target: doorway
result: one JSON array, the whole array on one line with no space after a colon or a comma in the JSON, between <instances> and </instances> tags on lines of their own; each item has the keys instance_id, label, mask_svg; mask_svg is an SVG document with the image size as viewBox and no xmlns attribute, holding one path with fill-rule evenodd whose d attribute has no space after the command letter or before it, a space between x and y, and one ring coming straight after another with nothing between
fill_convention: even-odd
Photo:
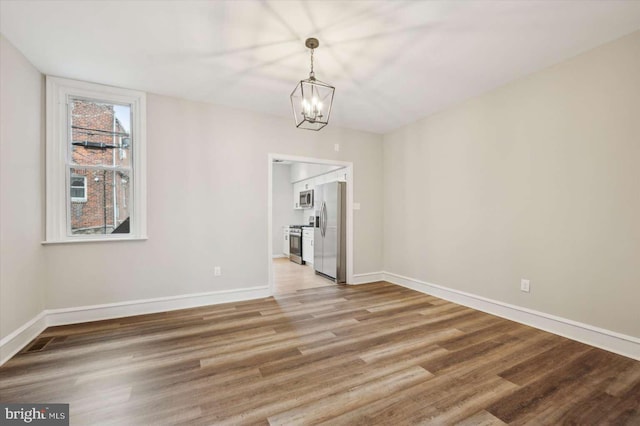
<instances>
[{"instance_id":1,"label":"doorway","mask_svg":"<svg viewBox=\"0 0 640 426\"><path fill-rule=\"evenodd\" d=\"M330 280L315 272L313 251L316 213L314 202L309 203L309 198L317 184L321 186L334 182L333 186L339 186L344 193L342 226L344 230L344 246L342 250L345 254L342 267L346 267L346 283L353 283L353 163L340 161L278 154L268 154L268 265L269 287L271 295L290 293L307 288L336 285L335 281ZM290 229L294 234L295 248L302 247L301 263L294 254L290 260L290 253L287 249L290 242Z\"/></svg>"}]
</instances>

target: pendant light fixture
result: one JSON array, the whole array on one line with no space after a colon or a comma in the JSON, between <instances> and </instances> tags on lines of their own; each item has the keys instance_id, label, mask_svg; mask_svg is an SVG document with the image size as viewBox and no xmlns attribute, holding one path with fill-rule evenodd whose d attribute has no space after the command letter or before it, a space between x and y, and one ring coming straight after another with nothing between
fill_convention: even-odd
<instances>
[{"instance_id":1,"label":"pendant light fixture","mask_svg":"<svg viewBox=\"0 0 640 426\"><path fill-rule=\"evenodd\" d=\"M328 124L335 90L335 87L320 81L315 78L313 66L313 59L314 51L319 45L319 41L315 38L308 38L304 45L311 50L310 74L308 79L301 80L291 94L291 101L295 122L298 128L318 131Z\"/></svg>"}]
</instances>

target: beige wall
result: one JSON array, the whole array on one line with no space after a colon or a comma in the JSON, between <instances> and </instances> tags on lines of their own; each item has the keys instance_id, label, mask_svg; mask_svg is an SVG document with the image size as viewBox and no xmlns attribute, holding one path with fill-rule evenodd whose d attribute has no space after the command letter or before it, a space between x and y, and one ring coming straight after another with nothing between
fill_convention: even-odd
<instances>
[{"instance_id":1,"label":"beige wall","mask_svg":"<svg viewBox=\"0 0 640 426\"><path fill-rule=\"evenodd\" d=\"M384 136L384 268L391 272L635 336L640 336L640 105L640 32L635 33ZM519 292L520 278L531 279L531 294Z\"/></svg>"},{"instance_id":2,"label":"beige wall","mask_svg":"<svg viewBox=\"0 0 640 426\"><path fill-rule=\"evenodd\" d=\"M44 309L44 255L42 246L44 205L43 122L43 99L44 82L41 74L0 34L0 230L0 338L5 337L33 318Z\"/></svg>"},{"instance_id":3,"label":"beige wall","mask_svg":"<svg viewBox=\"0 0 640 426\"><path fill-rule=\"evenodd\" d=\"M47 308L61 308L268 285L267 225L268 153L275 153L354 162L354 198L363 208L354 214L354 273L377 271L382 267L382 243L379 231L382 227L382 156L382 136L329 126L321 132L304 131L295 128L290 120L202 103L149 94L147 98L148 164L148 241L54 245L46 247L48 281L47 292ZM213 277L213 269L218 264L222 269L222 277ZM334 143L342 145L339 152L334 151Z\"/></svg>"}]
</instances>

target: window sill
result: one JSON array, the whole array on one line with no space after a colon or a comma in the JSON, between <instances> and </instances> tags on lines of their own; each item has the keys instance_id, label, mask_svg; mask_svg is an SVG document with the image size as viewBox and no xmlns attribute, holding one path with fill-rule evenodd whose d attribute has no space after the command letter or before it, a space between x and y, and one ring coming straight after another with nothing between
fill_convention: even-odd
<instances>
[{"instance_id":1,"label":"window sill","mask_svg":"<svg viewBox=\"0 0 640 426\"><path fill-rule=\"evenodd\" d=\"M44 245L72 244L81 243L95 243L129 241L145 241L149 239L146 235L141 237L137 237L107 238L87 238L67 240L53 241L42 241L41 244Z\"/></svg>"}]
</instances>

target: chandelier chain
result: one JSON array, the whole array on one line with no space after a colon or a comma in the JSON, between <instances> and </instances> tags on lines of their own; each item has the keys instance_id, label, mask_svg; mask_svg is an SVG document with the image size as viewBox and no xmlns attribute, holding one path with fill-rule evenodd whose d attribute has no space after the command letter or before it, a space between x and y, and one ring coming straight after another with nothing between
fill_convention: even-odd
<instances>
[{"instance_id":1,"label":"chandelier chain","mask_svg":"<svg viewBox=\"0 0 640 426\"><path fill-rule=\"evenodd\" d=\"M310 77L314 77L315 76L314 71L314 49L311 49L310 64Z\"/></svg>"}]
</instances>

